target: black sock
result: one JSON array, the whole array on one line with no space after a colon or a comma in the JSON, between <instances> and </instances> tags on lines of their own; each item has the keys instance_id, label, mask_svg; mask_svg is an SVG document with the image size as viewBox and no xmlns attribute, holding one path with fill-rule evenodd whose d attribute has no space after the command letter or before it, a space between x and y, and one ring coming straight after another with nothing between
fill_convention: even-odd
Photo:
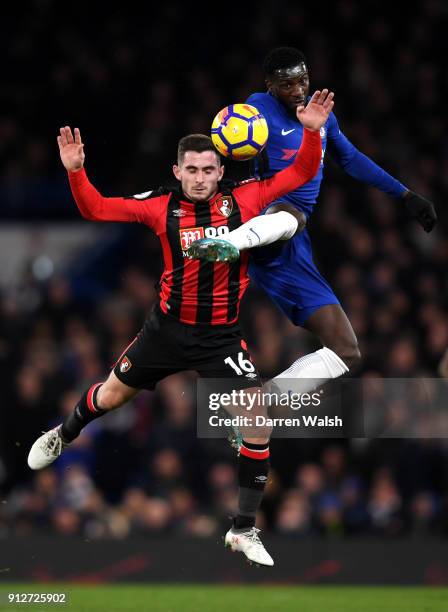
<instances>
[{"instance_id":1,"label":"black sock","mask_svg":"<svg viewBox=\"0 0 448 612\"><path fill-rule=\"evenodd\" d=\"M238 464L239 504L238 513L234 520L234 528L239 529L250 528L255 526L256 513L261 503L268 476L269 466L269 443L260 445L247 442L243 440L240 452Z\"/></svg>"},{"instance_id":2,"label":"black sock","mask_svg":"<svg viewBox=\"0 0 448 612\"><path fill-rule=\"evenodd\" d=\"M61 436L64 442L70 442L76 438L84 427L90 422L101 416L107 412L107 410L100 409L97 404L97 393L102 383L97 383L85 392L73 411L64 419L61 430Z\"/></svg>"}]
</instances>

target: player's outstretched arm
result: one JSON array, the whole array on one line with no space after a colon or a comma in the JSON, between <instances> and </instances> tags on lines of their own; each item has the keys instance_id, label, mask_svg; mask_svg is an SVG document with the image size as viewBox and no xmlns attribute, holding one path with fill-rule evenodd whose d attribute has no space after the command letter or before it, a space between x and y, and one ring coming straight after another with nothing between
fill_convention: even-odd
<instances>
[{"instance_id":1,"label":"player's outstretched arm","mask_svg":"<svg viewBox=\"0 0 448 612\"><path fill-rule=\"evenodd\" d=\"M84 146L81 139L80 130L77 128L74 129L74 136L69 126L60 127L60 133L57 138L61 160L67 171L72 172L76 172L83 168L85 159Z\"/></svg>"},{"instance_id":2,"label":"player's outstretched arm","mask_svg":"<svg viewBox=\"0 0 448 612\"><path fill-rule=\"evenodd\" d=\"M404 201L409 213L423 228L427 232L432 231L437 221L437 216L434 204L422 196L413 192L390 174L369 157L357 149L343 133L339 127L336 117L334 115L328 127L327 135L328 135L327 149L331 154L332 159L350 176L371 186L394 198Z\"/></svg>"},{"instance_id":3,"label":"player's outstretched arm","mask_svg":"<svg viewBox=\"0 0 448 612\"><path fill-rule=\"evenodd\" d=\"M115 197L107 198L101 195L90 182L84 170L85 155L80 130L76 127L73 132L69 126L60 128L60 133L57 138L61 160L68 173L71 190L81 215L86 219L94 221L106 221L139 222L154 228L157 221L160 204L160 198L151 199L151 205L129 198Z\"/></svg>"},{"instance_id":4,"label":"player's outstretched arm","mask_svg":"<svg viewBox=\"0 0 448 612\"><path fill-rule=\"evenodd\" d=\"M304 127L310 130L319 131L320 129L326 122L334 105L334 92L329 92L327 88L321 91L317 91L314 93L306 106L298 106L296 112L297 117Z\"/></svg>"}]
</instances>

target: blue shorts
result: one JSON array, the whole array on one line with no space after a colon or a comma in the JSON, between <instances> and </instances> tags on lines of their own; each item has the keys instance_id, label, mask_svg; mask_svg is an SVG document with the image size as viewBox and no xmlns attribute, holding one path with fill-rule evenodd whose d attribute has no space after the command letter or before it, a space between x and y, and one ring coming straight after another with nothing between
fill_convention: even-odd
<instances>
[{"instance_id":1,"label":"blue shorts","mask_svg":"<svg viewBox=\"0 0 448 612\"><path fill-rule=\"evenodd\" d=\"M252 249L250 258L249 271L250 278L269 295L274 302L295 325L302 326L309 317L317 310L326 305L340 303L330 286L318 270L313 260L311 242L306 229L283 244L279 243L264 247Z\"/></svg>"}]
</instances>

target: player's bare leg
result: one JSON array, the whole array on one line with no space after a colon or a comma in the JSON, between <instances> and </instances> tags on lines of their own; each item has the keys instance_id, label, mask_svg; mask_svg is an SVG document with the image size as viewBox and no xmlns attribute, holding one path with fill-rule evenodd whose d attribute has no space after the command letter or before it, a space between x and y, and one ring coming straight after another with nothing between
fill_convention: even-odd
<instances>
[{"instance_id":1,"label":"player's bare leg","mask_svg":"<svg viewBox=\"0 0 448 612\"><path fill-rule=\"evenodd\" d=\"M48 466L56 460L67 446L78 436L83 428L90 422L104 415L109 411L119 407L134 397L140 391L126 385L120 381L112 371L105 383L96 383L85 392L71 414L66 417L62 424L45 433L37 439L31 448L28 457L28 464L31 469L38 470Z\"/></svg>"},{"instance_id":2,"label":"player's bare leg","mask_svg":"<svg viewBox=\"0 0 448 612\"><path fill-rule=\"evenodd\" d=\"M330 304L322 307L312 314L305 323L304 327L318 336L324 345L322 349L302 357L295 361L291 366L267 383L268 388L283 391L288 391L290 386L290 380L297 379L299 385L293 390L303 393L311 391L321 384L331 379L337 378L356 367L359 363L361 357L356 337L352 327L343 309L337 304Z\"/></svg>"},{"instance_id":3,"label":"player's bare leg","mask_svg":"<svg viewBox=\"0 0 448 612\"><path fill-rule=\"evenodd\" d=\"M338 304L330 304L322 307L312 314L305 323L304 327L318 336L324 346L332 350L347 366L351 370L358 366L361 359L361 355L355 333L349 320L342 307Z\"/></svg>"}]
</instances>

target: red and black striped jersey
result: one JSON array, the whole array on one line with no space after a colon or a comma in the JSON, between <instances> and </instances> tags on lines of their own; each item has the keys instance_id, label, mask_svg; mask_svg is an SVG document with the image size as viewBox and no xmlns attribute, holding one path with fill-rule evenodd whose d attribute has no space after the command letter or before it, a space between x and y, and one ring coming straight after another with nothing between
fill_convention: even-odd
<instances>
[{"instance_id":1,"label":"red and black striped jersey","mask_svg":"<svg viewBox=\"0 0 448 612\"><path fill-rule=\"evenodd\" d=\"M304 130L305 136L295 162L284 170L266 180L251 179L225 188L221 183L219 192L208 201L194 203L179 190L161 190L140 194L130 198L120 197L107 198L102 196L89 181L84 170L68 173L72 192L81 214L88 220L138 222L146 225L158 234L163 252L164 268L160 283L160 309L187 324L229 325L237 322L240 302L249 282L247 273L248 263L248 253L243 251L238 261L233 264L208 262L186 258L186 250L193 241L205 237L222 237L261 212L266 205L313 178L319 167L321 152L320 133Z\"/></svg>"}]
</instances>

